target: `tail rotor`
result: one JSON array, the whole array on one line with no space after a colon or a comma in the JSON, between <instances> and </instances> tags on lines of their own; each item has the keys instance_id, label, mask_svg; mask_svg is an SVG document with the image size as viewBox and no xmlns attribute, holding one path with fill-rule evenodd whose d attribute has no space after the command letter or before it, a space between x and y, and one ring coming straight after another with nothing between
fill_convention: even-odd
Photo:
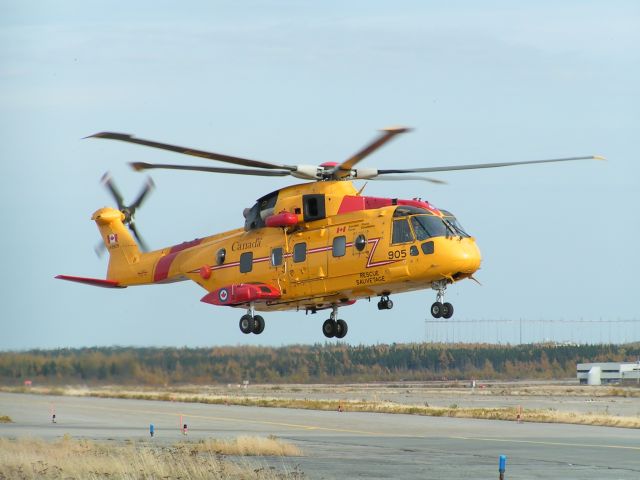
<instances>
[{"instance_id":1,"label":"tail rotor","mask_svg":"<svg viewBox=\"0 0 640 480\"><path fill-rule=\"evenodd\" d=\"M124 214L124 224L128 226L140 246L142 251L148 251L148 246L139 233L134 220L135 214L138 208L140 208L147 197L156 186L149 176L146 182L135 201L129 205L125 205L123 197L114 182L109 172L102 176L101 182L108 190L116 202L118 209ZM101 243L95 247L96 255L102 256L106 248L104 243Z\"/></svg>"}]
</instances>

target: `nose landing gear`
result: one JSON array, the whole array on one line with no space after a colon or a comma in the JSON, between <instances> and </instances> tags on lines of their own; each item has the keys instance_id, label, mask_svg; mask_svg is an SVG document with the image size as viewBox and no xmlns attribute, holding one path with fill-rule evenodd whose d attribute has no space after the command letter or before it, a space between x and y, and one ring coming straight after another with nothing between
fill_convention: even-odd
<instances>
[{"instance_id":1,"label":"nose landing gear","mask_svg":"<svg viewBox=\"0 0 640 480\"><path fill-rule=\"evenodd\" d=\"M322 330L325 337L330 338L336 337L340 339L345 337L347 333L348 329L348 325L344 320L338 319L336 321L338 309L337 305L332 305L332 313L330 314L330 318L325 321L322 326Z\"/></svg>"},{"instance_id":2,"label":"nose landing gear","mask_svg":"<svg viewBox=\"0 0 640 480\"><path fill-rule=\"evenodd\" d=\"M259 315L255 315L254 305L250 304L247 314L243 315L240 320L239 323L240 330L245 334L253 333L256 334L260 334L264 331L265 325L265 321L263 317Z\"/></svg>"},{"instance_id":3,"label":"nose landing gear","mask_svg":"<svg viewBox=\"0 0 640 480\"><path fill-rule=\"evenodd\" d=\"M377 305L378 309L381 310L389 310L393 308L393 302L389 297L388 295L382 295L380 300Z\"/></svg>"},{"instance_id":4,"label":"nose landing gear","mask_svg":"<svg viewBox=\"0 0 640 480\"><path fill-rule=\"evenodd\" d=\"M444 279L437 282L433 282L432 289L436 290L437 292L436 302L433 303L431 307L431 313L434 318L443 318L448 319L452 317L454 312L454 309L452 304L448 302L444 302L444 296L446 291L447 283Z\"/></svg>"}]
</instances>

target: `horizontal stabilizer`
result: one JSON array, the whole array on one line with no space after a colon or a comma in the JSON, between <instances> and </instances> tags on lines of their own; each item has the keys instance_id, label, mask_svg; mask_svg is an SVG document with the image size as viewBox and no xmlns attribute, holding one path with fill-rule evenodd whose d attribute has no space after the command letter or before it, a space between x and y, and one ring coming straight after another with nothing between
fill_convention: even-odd
<instances>
[{"instance_id":1,"label":"horizontal stabilizer","mask_svg":"<svg viewBox=\"0 0 640 480\"><path fill-rule=\"evenodd\" d=\"M58 279L81 283L94 286L106 288L127 288L121 285L117 281L101 279L89 278L64 275L58 275L54 278Z\"/></svg>"}]
</instances>

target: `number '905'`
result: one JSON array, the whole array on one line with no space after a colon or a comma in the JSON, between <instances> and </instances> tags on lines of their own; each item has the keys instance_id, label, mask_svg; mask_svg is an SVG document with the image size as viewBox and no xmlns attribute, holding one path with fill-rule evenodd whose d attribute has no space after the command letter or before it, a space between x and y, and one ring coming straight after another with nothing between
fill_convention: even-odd
<instances>
[{"instance_id":1,"label":"number '905'","mask_svg":"<svg viewBox=\"0 0 640 480\"><path fill-rule=\"evenodd\" d=\"M393 259L397 259L406 258L407 254L407 250L392 250L388 252L388 259L393 260Z\"/></svg>"}]
</instances>

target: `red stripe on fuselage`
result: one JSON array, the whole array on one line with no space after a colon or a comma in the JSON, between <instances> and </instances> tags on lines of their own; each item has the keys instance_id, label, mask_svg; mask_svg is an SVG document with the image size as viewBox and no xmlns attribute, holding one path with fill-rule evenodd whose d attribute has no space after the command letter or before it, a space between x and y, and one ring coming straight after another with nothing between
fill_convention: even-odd
<instances>
[{"instance_id":1,"label":"red stripe on fuselage","mask_svg":"<svg viewBox=\"0 0 640 480\"><path fill-rule=\"evenodd\" d=\"M368 244L372 244L372 248L370 251L365 268L371 268L396 263L402 260L397 259L393 260L388 260L373 262L372 260L381 238L377 237L367 241ZM212 265L208 266L213 270L216 270L239 266L241 262L237 261L221 265ZM307 254L311 254L325 252L332 250L332 246L327 246L325 247L320 247L312 248L307 251ZM270 257L259 257L252 260L252 264L265 262L270 260ZM283 258L289 258L293 257L293 253L284 253ZM355 242L347 242L345 247L352 247ZM199 273L199 268L191 271L189 273Z\"/></svg>"},{"instance_id":2,"label":"red stripe on fuselage","mask_svg":"<svg viewBox=\"0 0 640 480\"><path fill-rule=\"evenodd\" d=\"M161 258L157 263L154 275L154 282L158 282L167 280L170 268L178 253L192 247L199 245L202 240L200 239L196 239L189 242L184 242L178 245L172 246L168 254Z\"/></svg>"},{"instance_id":3,"label":"red stripe on fuselage","mask_svg":"<svg viewBox=\"0 0 640 480\"><path fill-rule=\"evenodd\" d=\"M372 262L373 257L379 242L381 238L375 238L373 239L369 239L368 242L374 244L368 256L366 268L370 268L380 266L382 266L398 262L401 260L389 260L374 262Z\"/></svg>"}]
</instances>

